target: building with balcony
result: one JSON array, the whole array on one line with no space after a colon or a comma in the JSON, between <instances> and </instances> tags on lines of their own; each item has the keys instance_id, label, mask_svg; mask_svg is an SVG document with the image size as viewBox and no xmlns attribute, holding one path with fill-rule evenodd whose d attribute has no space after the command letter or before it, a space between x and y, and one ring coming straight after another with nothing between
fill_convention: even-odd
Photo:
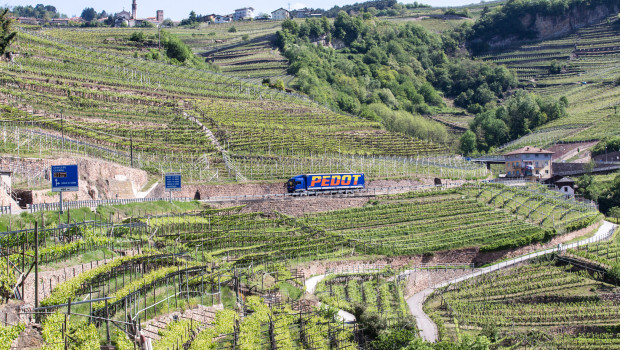
<instances>
[{"instance_id":1,"label":"building with balcony","mask_svg":"<svg viewBox=\"0 0 620 350\"><path fill-rule=\"evenodd\" d=\"M538 180L548 178L552 176L552 156L554 152L535 147L527 146L504 154L506 178L525 178L531 180Z\"/></svg>"}]
</instances>

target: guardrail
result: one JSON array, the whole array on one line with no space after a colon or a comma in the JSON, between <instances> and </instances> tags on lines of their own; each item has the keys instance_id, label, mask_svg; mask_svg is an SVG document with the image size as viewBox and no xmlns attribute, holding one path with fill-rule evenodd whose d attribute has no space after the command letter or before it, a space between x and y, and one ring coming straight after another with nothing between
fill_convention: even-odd
<instances>
[{"instance_id":1,"label":"guardrail","mask_svg":"<svg viewBox=\"0 0 620 350\"><path fill-rule=\"evenodd\" d=\"M9 206L0 206L0 214L10 214L12 213L10 204Z\"/></svg>"},{"instance_id":2,"label":"guardrail","mask_svg":"<svg viewBox=\"0 0 620 350\"><path fill-rule=\"evenodd\" d=\"M134 203L139 203L161 201L169 201L171 198L134 198L132 199L119 199L97 200L71 201L63 201L63 210L70 209L75 209L85 207L91 207L89 208L97 207L101 205L118 205ZM51 211L60 209L60 204L56 202L54 203L30 204L27 210L28 210L32 213L43 211ZM182 197L180 198L172 198L172 200L186 202L192 200L190 197Z\"/></svg>"},{"instance_id":3,"label":"guardrail","mask_svg":"<svg viewBox=\"0 0 620 350\"><path fill-rule=\"evenodd\" d=\"M484 156L486 157L482 157L470 158L470 161L475 162L485 162L489 161L491 162L495 161L500 162L505 162L505 157L503 156Z\"/></svg>"},{"instance_id":4,"label":"guardrail","mask_svg":"<svg viewBox=\"0 0 620 350\"><path fill-rule=\"evenodd\" d=\"M595 173L618 170L620 169L620 165L619 163L615 163L615 165L604 167L599 168L595 168L590 172ZM565 176L586 174L586 169L581 169L583 170L577 170L560 172L556 172L557 175Z\"/></svg>"}]
</instances>

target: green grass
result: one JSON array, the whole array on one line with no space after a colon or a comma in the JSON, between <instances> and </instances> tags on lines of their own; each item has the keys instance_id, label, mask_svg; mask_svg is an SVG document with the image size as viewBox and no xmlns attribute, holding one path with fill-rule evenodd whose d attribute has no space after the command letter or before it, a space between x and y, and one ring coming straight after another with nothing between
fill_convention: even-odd
<instances>
[{"instance_id":1,"label":"green grass","mask_svg":"<svg viewBox=\"0 0 620 350\"><path fill-rule=\"evenodd\" d=\"M10 214L0 215L0 231L27 229L33 228L35 222L39 222L39 228L42 228L42 222L44 222L46 227L53 227L61 223L70 223L94 220L99 221L108 222L111 216L114 222L132 216L156 215L170 213L180 213L193 211L203 209L203 205L196 201L184 202L174 201L171 203L167 201L158 201L156 202L134 203L128 204L98 207L94 213L90 208L68 209L61 215L56 211L47 211L36 213L23 212L19 215L12 215Z\"/></svg>"},{"instance_id":2,"label":"green grass","mask_svg":"<svg viewBox=\"0 0 620 350\"><path fill-rule=\"evenodd\" d=\"M118 256L118 254L106 248L100 248L95 250L86 252L81 254L59 262L55 262L43 265L41 265L41 271L62 269L61 268L69 266L74 266L83 264L87 264L91 262L104 260L105 259L110 259Z\"/></svg>"},{"instance_id":3,"label":"green grass","mask_svg":"<svg viewBox=\"0 0 620 350\"><path fill-rule=\"evenodd\" d=\"M293 300L298 300L303 294L302 290L288 282L282 282L280 285L280 293L285 296Z\"/></svg>"}]
</instances>

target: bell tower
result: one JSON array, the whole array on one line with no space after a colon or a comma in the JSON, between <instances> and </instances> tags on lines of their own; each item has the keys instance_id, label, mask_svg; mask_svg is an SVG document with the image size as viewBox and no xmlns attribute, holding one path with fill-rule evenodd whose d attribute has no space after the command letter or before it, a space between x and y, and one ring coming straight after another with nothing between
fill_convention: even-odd
<instances>
[{"instance_id":1,"label":"bell tower","mask_svg":"<svg viewBox=\"0 0 620 350\"><path fill-rule=\"evenodd\" d=\"M132 19L137 19L137 4L136 0L133 0L132 5Z\"/></svg>"}]
</instances>

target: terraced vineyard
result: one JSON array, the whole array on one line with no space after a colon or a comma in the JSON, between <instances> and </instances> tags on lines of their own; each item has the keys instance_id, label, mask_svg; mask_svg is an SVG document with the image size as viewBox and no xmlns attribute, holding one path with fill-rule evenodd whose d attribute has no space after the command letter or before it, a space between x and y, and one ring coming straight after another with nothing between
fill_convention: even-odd
<instances>
[{"instance_id":1,"label":"terraced vineyard","mask_svg":"<svg viewBox=\"0 0 620 350\"><path fill-rule=\"evenodd\" d=\"M594 208L586 208L549 195L509 187L490 185L427 193L410 193L385 197L364 207L305 216L306 222L336 236L348 239L361 254L409 255L479 246L482 252L515 247L548 240L559 232L571 231L588 226L602 217ZM503 201L498 203L499 193L508 193Z\"/></svg>"},{"instance_id":2,"label":"terraced vineyard","mask_svg":"<svg viewBox=\"0 0 620 350\"><path fill-rule=\"evenodd\" d=\"M152 225L157 228L157 233L153 238L157 245L163 249L173 246L178 242L190 248L201 247L200 258L209 261L222 260L231 261L240 266L254 265L270 262L290 260L306 260L312 257L325 258L342 256L353 252L345 238L334 236L318 234L299 225L294 220L283 217L279 218L264 218L261 213L196 216L180 217L175 220L161 219L150 220Z\"/></svg>"},{"instance_id":3,"label":"terraced vineyard","mask_svg":"<svg viewBox=\"0 0 620 350\"><path fill-rule=\"evenodd\" d=\"M318 284L314 292L318 297L320 301L334 307L353 313L356 305L364 307L367 312L377 313L383 318L394 321L409 315L409 311L404 296L402 281L395 279L389 280L380 273L373 273L369 274L343 274L329 275Z\"/></svg>"},{"instance_id":4,"label":"terraced vineyard","mask_svg":"<svg viewBox=\"0 0 620 350\"><path fill-rule=\"evenodd\" d=\"M525 187L515 187L500 185L470 186L464 191L482 201L509 212L527 221L562 233L588 226L592 222L603 219L592 202L570 202L563 199L562 194L556 191L548 190L545 186L532 184Z\"/></svg>"},{"instance_id":5,"label":"terraced vineyard","mask_svg":"<svg viewBox=\"0 0 620 350\"><path fill-rule=\"evenodd\" d=\"M476 186L466 188L405 193L379 197L361 208L347 209L295 218L276 213L253 212L242 206L217 209L203 207L196 211L172 214L143 215L125 211L132 219L116 217L118 223L107 222L101 212L97 222L85 222L38 230L27 229L2 235L0 243L10 254L0 259L0 277L9 282L0 291L4 295L24 296L27 302L35 304L33 276L29 276L22 287L18 282L34 261L34 250L39 249L38 303L46 308L46 315L41 314L43 342L61 344L66 341L78 347L111 342L121 349L133 348L132 337L139 332L152 341L154 350L172 347L226 349L328 349L333 348L354 349L367 342L358 329L333 318L333 309L315 309L302 297L306 274L299 268L317 260L367 259L377 255L414 255L468 247L479 247L484 251L506 249L544 240L556 233L553 229L523 221L506 209L498 209L476 197ZM329 275L318 287L317 294L325 305L351 311L359 303L388 324L411 323L404 297L405 283L385 271L378 273ZM106 332L106 321L117 325L114 332ZM525 188L514 191L515 196L536 191ZM595 304L589 304L579 315L589 315ZM22 329L20 325L11 323L16 337ZM553 197L552 202L560 207L562 199ZM579 205L564 201L569 208Z\"/></svg>"},{"instance_id":6,"label":"terraced vineyard","mask_svg":"<svg viewBox=\"0 0 620 350\"><path fill-rule=\"evenodd\" d=\"M277 220L261 219L256 215L233 214L238 209L208 210L183 216L163 215L146 219L134 218L131 224L111 225L102 221L93 230L86 224L38 231L39 244L48 246L40 251L41 257L39 268L46 268L39 282L39 303L51 312L42 314L43 340L47 345L64 347L65 343L81 349L99 347L100 340L110 342L110 334L104 325L94 321L104 319L117 325L111 339L120 350L135 347L125 334L136 334L141 323L141 334L152 340L154 349L168 349L182 345L194 349L217 348L235 348L250 349L274 347L292 349L329 349L331 345L346 349L356 349L353 329L308 306L295 301L301 294L302 277L285 264L255 263L250 267L241 269L252 256L256 263L259 256L251 254L262 250L257 241L264 243L264 248L275 243L273 238L253 236L253 248L246 260L220 259L227 254L235 254L232 242L242 239L238 232L256 233L273 231L272 236L289 236L296 227ZM33 229L2 236L2 246L6 249L29 249L36 245ZM32 259L24 261L20 253L1 259L5 266L3 277L12 284L16 283L15 273L28 267ZM103 248L109 253L106 260L86 261L82 259ZM15 324L6 335L12 342L24 329L23 324ZM55 264L72 263L76 257L82 260L82 264L54 271ZM272 251L278 252L278 262L292 259L275 246ZM25 294L28 302L34 303L31 282ZM197 223L205 224L193 236L186 230L198 228ZM81 242L81 247L70 256L65 253ZM65 306L78 299L93 302ZM285 287L289 294L285 301L279 289ZM217 239L225 231L229 239ZM148 245L149 237L154 238L153 246ZM305 242L307 250L312 246Z\"/></svg>"},{"instance_id":7,"label":"terraced vineyard","mask_svg":"<svg viewBox=\"0 0 620 350\"><path fill-rule=\"evenodd\" d=\"M617 292L617 287L597 280L602 276L595 273L591 275L585 270L579 270L570 265L558 265L554 262L542 261L528 265L502 270L465 281L438 291L426 302L425 309L433 314L439 328L442 339L454 338L457 334L476 333L483 329L488 330L494 339L494 346L515 348L525 346L537 348L586 349L616 349L620 347L620 338L615 334L606 332L609 326L617 324L620 319L620 313L612 295Z\"/></svg>"},{"instance_id":8,"label":"terraced vineyard","mask_svg":"<svg viewBox=\"0 0 620 350\"><path fill-rule=\"evenodd\" d=\"M570 256L574 256L580 259L588 260L600 265L606 269L612 269L620 263L619 254L620 256L620 236L616 233L613 239L608 241L592 243L575 249L570 250L566 253Z\"/></svg>"},{"instance_id":9,"label":"terraced vineyard","mask_svg":"<svg viewBox=\"0 0 620 350\"><path fill-rule=\"evenodd\" d=\"M129 162L130 152L137 166L164 171L158 163L193 174L192 179L230 180L288 178L290 173L274 175L265 171L273 165L273 156L286 156L292 162L303 163L307 154L319 154L336 159L343 155L416 157L445 152L444 146L385 131L378 123L331 112L305 99L221 74L130 57L119 47L108 48L110 40L98 46L97 39L80 41L91 32L76 30L29 31L21 29L15 49L18 55L14 63L8 65L0 81L0 92L4 128L12 128L11 138L5 140L5 147L19 152L19 138L27 137L29 154L57 152L57 141L62 140L62 150L93 155L106 152L109 158L126 158L122 163ZM247 156L268 156L263 164L254 160L249 170L240 163ZM81 144L73 148L65 147L66 138L80 140ZM392 169L401 159L391 161ZM450 162L439 167L452 168ZM98 39L108 34L103 30ZM482 176L479 172L468 176ZM195 169L187 169L191 163ZM94 45L86 48L81 45Z\"/></svg>"},{"instance_id":10,"label":"terraced vineyard","mask_svg":"<svg viewBox=\"0 0 620 350\"><path fill-rule=\"evenodd\" d=\"M274 82L278 79L289 81L292 77L286 75L287 61L273 47L272 43L276 31L281 28L281 22L239 22L233 23L202 25L195 29L178 27L163 29L178 37L192 49L196 54L206 57L207 61L213 63L219 67L222 73L256 83L261 84L263 78L271 78ZM128 49L142 55L153 49L158 49L158 30L154 28L82 28L66 29L46 29L42 32L49 37L67 40L108 52L118 54L127 54ZM137 32L143 34L146 40L139 42L129 40L132 34ZM237 31L229 32L232 27Z\"/></svg>"},{"instance_id":11,"label":"terraced vineyard","mask_svg":"<svg viewBox=\"0 0 620 350\"><path fill-rule=\"evenodd\" d=\"M569 100L568 117L556 120L541 127L534 133L509 144L502 151L519 148L525 145L547 146L557 141L583 141L600 139L606 136L617 135L619 130L617 109L620 93L620 87L613 82L620 74L618 63L620 56L620 50L617 44L620 40L618 28L619 19L614 15L597 24L579 29L573 34L557 39L524 45L511 50L482 58L504 64L516 71L521 81L526 85L528 90L542 95L557 98L565 95ZM566 67L559 74L549 74L549 68L553 60Z\"/></svg>"}]
</instances>

